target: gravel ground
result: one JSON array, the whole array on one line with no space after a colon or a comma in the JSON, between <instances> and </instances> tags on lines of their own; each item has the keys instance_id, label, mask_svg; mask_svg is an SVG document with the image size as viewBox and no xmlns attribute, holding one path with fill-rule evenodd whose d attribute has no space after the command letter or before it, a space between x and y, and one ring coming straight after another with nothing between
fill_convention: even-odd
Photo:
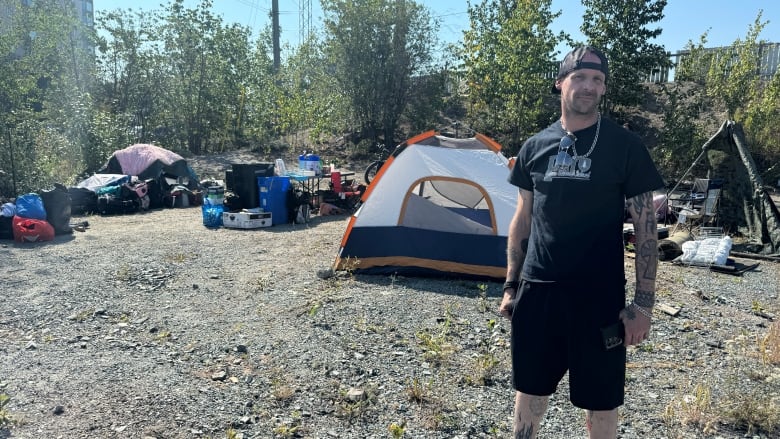
<instances>
[{"instance_id":1,"label":"gravel ground","mask_svg":"<svg viewBox=\"0 0 780 439\"><path fill-rule=\"evenodd\" d=\"M315 216L308 225L281 225L258 230L206 229L199 208L160 210L126 216L74 218L89 221L89 229L45 243L24 245L0 240L0 394L12 398L0 406L0 438L479 438L510 437L513 393L509 379L508 321L497 316L500 283L335 274L328 273L348 218ZM768 338L778 307L780 272L776 263L761 261L758 269L736 276L662 262L659 269L658 302L680 310L675 317L656 309L651 340L629 351L626 406L621 410L619 438L778 438L780 422L780 368L780 330ZM568 403L565 379L551 402L540 438L584 438L583 415ZM625 260L631 285L633 260L628 254Z\"/></svg>"},{"instance_id":2,"label":"gravel ground","mask_svg":"<svg viewBox=\"0 0 780 439\"><path fill-rule=\"evenodd\" d=\"M346 224L346 217L315 217L309 225L283 225L259 230L205 229L198 208L160 210L136 215L88 218L88 230L44 244L0 243L3 296L0 307L0 392L11 397L1 417L0 438L220 438L224 437L387 438L392 425L403 426L407 438L464 438L509 437L512 393L509 380L508 321L496 317L500 284L462 281L340 275L325 277ZM733 385L745 396L778 398L780 370L761 361L761 343L777 310L778 267L768 261L740 277L661 262L659 301L682 309L675 318L657 310L651 341L630 350L626 405L621 412L620 438L700 437L744 437L746 430L720 420L726 411L717 404L735 400ZM582 414L567 403L565 381L552 401L540 438L583 438ZM710 390L714 414L709 415L696 385ZM754 437L772 437L777 432L757 432Z\"/></svg>"}]
</instances>

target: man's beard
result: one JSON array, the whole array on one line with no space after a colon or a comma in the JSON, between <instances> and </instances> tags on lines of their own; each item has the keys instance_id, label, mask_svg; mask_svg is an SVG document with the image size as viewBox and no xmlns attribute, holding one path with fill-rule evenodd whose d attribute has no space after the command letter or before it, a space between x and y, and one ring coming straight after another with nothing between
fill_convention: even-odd
<instances>
[{"instance_id":1,"label":"man's beard","mask_svg":"<svg viewBox=\"0 0 780 439\"><path fill-rule=\"evenodd\" d=\"M565 102L566 109L570 113L577 116L591 116L596 114L598 110L601 100L598 95L594 95L591 102L585 103L581 100L575 95L572 99Z\"/></svg>"}]
</instances>

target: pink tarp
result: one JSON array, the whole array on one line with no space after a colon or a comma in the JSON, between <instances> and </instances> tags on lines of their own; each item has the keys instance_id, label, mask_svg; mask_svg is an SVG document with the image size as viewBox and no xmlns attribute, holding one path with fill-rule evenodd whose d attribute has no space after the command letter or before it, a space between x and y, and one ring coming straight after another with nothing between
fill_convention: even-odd
<instances>
[{"instance_id":1,"label":"pink tarp","mask_svg":"<svg viewBox=\"0 0 780 439\"><path fill-rule=\"evenodd\" d=\"M135 144L123 149L115 151L114 155L118 161L124 174L129 175L140 175L153 163L159 161L163 164L169 166L178 161L184 161L183 157L169 150L150 144Z\"/></svg>"}]
</instances>

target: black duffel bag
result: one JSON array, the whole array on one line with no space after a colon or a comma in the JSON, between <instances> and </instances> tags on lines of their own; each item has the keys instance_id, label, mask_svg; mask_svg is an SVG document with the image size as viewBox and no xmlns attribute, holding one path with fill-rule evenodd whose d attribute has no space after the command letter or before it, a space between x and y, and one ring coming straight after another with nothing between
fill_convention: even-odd
<instances>
[{"instance_id":1,"label":"black duffel bag","mask_svg":"<svg viewBox=\"0 0 780 439\"><path fill-rule=\"evenodd\" d=\"M71 209L71 198L68 190L63 184L55 183L53 189L41 191L39 194L43 202L44 208L46 212L46 220L54 229L55 235L68 234L72 233L72 228L70 227Z\"/></svg>"}]
</instances>

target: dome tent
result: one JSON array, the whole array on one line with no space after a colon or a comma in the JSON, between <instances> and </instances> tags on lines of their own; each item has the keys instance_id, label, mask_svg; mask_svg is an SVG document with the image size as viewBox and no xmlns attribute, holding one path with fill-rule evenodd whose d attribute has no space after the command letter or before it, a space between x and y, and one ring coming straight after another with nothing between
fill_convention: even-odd
<instances>
[{"instance_id":1,"label":"dome tent","mask_svg":"<svg viewBox=\"0 0 780 439\"><path fill-rule=\"evenodd\" d=\"M135 176L142 180L151 179L170 179L191 189L196 189L199 185L198 178L182 156L159 146L148 144L135 144L123 149L115 151L98 174L121 174Z\"/></svg>"},{"instance_id":2,"label":"dome tent","mask_svg":"<svg viewBox=\"0 0 780 439\"><path fill-rule=\"evenodd\" d=\"M363 274L391 274L462 278L503 279L506 272L506 249L509 225L516 207L518 190L508 182L511 161L501 154L501 146L488 137L478 134L474 138L457 139L440 136L431 131L408 140L397 147L362 196L362 204L352 217L343 238L334 266L335 270L347 270Z\"/></svg>"}]
</instances>

